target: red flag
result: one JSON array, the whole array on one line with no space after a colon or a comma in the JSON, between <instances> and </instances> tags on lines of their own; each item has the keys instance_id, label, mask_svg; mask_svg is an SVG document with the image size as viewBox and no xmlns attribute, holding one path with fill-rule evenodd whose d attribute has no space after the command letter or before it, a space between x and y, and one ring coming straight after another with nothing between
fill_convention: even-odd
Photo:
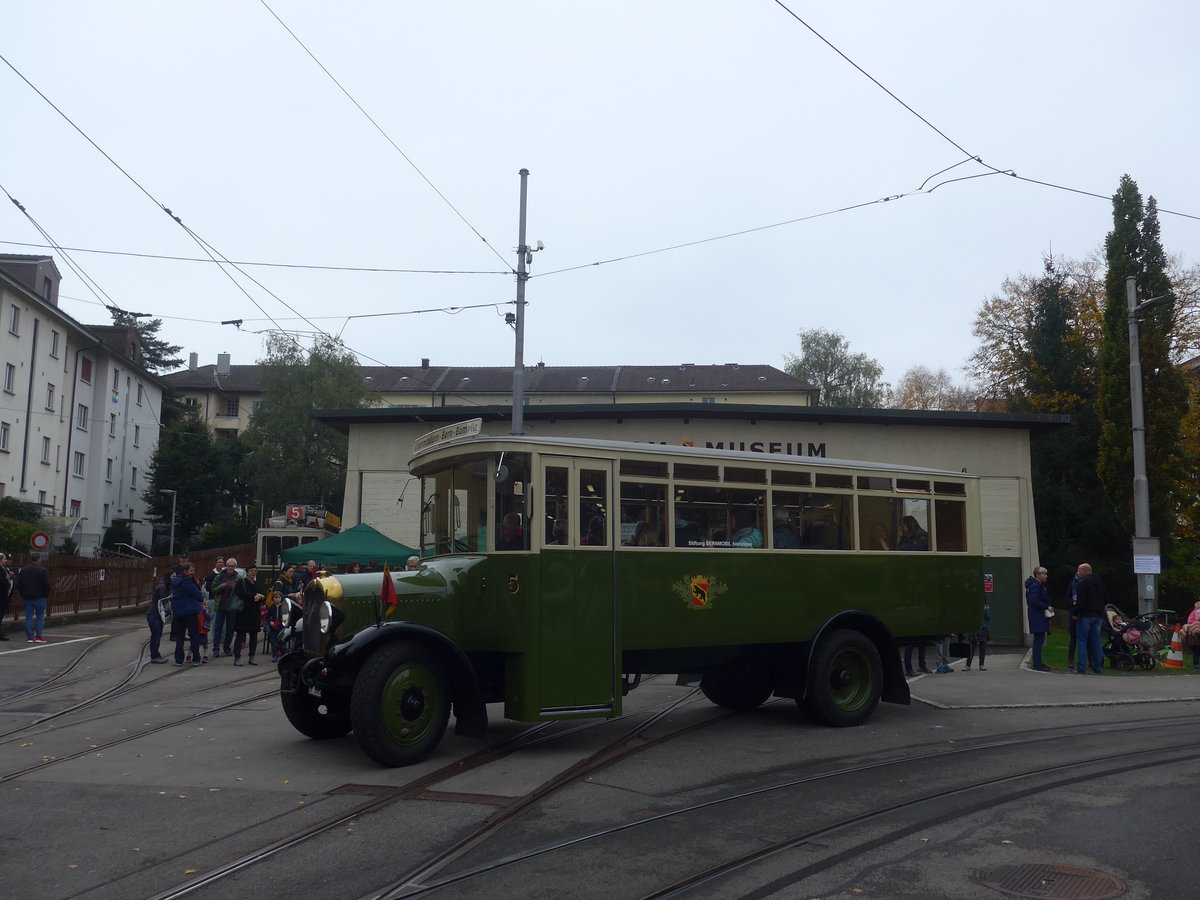
<instances>
[{"instance_id":1,"label":"red flag","mask_svg":"<svg viewBox=\"0 0 1200 900\"><path fill-rule=\"evenodd\" d=\"M390 567L385 562L383 570L383 583L381 591L381 599L386 607L384 614L385 617L391 614L398 604L398 600L393 580L392 579Z\"/></svg>"}]
</instances>

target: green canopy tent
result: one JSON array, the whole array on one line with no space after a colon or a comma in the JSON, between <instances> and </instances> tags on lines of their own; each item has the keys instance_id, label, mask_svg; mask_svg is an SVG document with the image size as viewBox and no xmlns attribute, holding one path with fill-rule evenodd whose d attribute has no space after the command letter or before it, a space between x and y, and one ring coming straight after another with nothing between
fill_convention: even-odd
<instances>
[{"instance_id":1,"label":"green canopy tent","mask_svg":"<svg viewBox=\"0 0 1200 900\"><path fill-rule=\"evenodd\" d=\"M330 537L286 549L280 554L284 563L301 564L312 558L322 565L346 565L353 562L360 562L364 567L373 563L381 567L385 562L393 568L403 568L410 556L420 556L419 552L387 537L367 524L360 524Z\"/></svg>"}]
</instances>

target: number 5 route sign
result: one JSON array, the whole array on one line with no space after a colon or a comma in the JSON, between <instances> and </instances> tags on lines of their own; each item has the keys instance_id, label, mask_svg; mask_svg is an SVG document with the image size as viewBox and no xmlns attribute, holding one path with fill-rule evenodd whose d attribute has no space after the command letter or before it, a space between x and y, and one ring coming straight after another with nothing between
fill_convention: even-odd
<instances>
[{"instance_id":1,"label":"number 5 route sign","mask_svg":"<svg viewBox=\"0 0 1200 900\"><path fill-rule=\"evenodd\" d=\"M41 532L36 532L30 539L30 545L32 550L40 552L49 549L50 543L50 538L48 534Z\"/></svg>"}]
</instances>

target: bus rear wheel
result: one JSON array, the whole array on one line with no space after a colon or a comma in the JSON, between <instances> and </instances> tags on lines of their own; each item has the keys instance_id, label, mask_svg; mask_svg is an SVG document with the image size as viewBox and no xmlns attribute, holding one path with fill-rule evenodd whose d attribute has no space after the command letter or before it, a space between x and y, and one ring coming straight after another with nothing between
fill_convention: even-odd
<instances>
[{"instance_id":1,"label":"bus rear wheel","mask_svg":"<svg viewBox=\"0 0 1200 900\"><path fill-rule=\"evenodd\" d=\"M369 657L356 678L351 698L351 719L356 738L365 753L380 764L392 767L409 765L425 759L440 741L445 731L451 707L451 700L444 664L435 651L417 642L401 641L379 649Z\"/></svg>"},{"instance_id":2,"label":"bus rear wheel","mask_svg":"<svg viewBox=\"0 0 1200 900\"><path fill-rule=\"evenodd\" d=\"M878 704L882 687L882 665L878 651L873 642L860 632L848 629L837 629L823 637L813 652L809 669L809 680L803 701L803 709L816 720L835 727L847 727L861 724L869 718Z\"/></svg>"},{"instance_id":3,"label":"bus rear wheel","mask_svg":"<svg viewBox=\"0 0 1200 900\"><path fill-rule=\"evenodd\" d=\"M349 733L351 729L351 720L348 710L327 705L317 698L313 697L303 685L299 685L294 691L281 693L281 702L286 717L296 730L310 738L318 740L336 739Z\"/></svg>"},{"instance_id":4,"label":"bus rear wheel","mask_svg":"<svg viewBox=\"0 0 1200 900\"><path fill-rule=\"evenodd\" d=\"M745 666L734 669L724 669L705 673L701 678L700 687L705 696L713 703L724 708L743 710L755 709L763 704L770 696L774 688L767 672L755 666Z\"/></svg>"}]
</instances>

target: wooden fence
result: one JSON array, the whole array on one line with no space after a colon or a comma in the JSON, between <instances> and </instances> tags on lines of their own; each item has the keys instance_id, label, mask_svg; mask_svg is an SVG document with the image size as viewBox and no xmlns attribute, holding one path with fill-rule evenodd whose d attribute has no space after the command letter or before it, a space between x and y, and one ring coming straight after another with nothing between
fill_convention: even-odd
<instances>
[{"instance_id":1,"label":"wooden fence","mask_svg":"<svg viewBox=\"0 0 1200 900\"><path fill-rule=\"evenodd\" d=\"M178 561L171 557L143 558L89 558L52 556L43 562L49 572L52 586L46 613L47 618L65 619L82 615L111 614L143 607L151 600L156 582ZM212 569L216 558L231 555L250 560L255 552L253 543L193 552L191 558L201 579ZM24 622L24 599L14 595L10 605L8 618L14 622ZM28 554L14 554L14 572L30 560Z\"/></svg>"}]
</instances>

